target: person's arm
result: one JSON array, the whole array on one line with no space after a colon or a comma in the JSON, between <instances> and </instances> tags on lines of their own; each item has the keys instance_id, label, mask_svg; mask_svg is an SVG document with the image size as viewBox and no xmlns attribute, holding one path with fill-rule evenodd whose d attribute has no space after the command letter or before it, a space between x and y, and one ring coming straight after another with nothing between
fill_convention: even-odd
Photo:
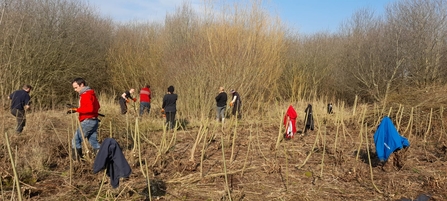
<instances>
[{"instance_id":1,"label":"person's arm","mask_svg":"<svg viewBox=\"0 0 447 201\"><path fill-rule=\"evenodd\" d=\"M164 109L166 105L166 94L163 98L162 105L162 109Z\"/></svg>"},{"instance_id":2,"label":"person's arm","mask_svg":"<svg viewBox=\"0 0 447 201\"><path fill-rule=\"evenodd\" d=\"M233 95L233 100L230 102L233 103L236 101L237 98L236 94L234 97Z\"/></svg>"},{"instance_id":3,"label":"person's arm","mask_svg":"<svg viewBox=\"0 0 447 201\"><path fill-rule=\"evenodd\" d=\"M125 91L121 96L123 99L127 99L126 95L127 95Z\"/></svg>"},{"instance_id":4,"label":"person's arm","mask_svg":"<svg viewBox=\"0 0 447 201\"><path fill-rule=\"evenodd\" d=\"M30 108L30 96L27 94L25 98L25 104L24 109L26 110Z\"/></svg>"}]
</instances>

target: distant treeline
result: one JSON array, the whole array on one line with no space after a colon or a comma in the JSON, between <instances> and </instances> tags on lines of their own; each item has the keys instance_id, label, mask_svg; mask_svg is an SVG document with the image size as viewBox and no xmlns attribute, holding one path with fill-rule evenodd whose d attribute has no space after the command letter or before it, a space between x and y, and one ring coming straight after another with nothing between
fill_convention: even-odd
<instances>
[{"instance_id":1,"label":"distant treeline","mask_svg":"<svg viewBox=\"0 0 447 201\"><path fill-rule=\"evenodd\" d=\"M193 115L198 115L212 105L219 86L240 91L246 108L257 109L264 108L266 104L276 101L291 101L319 99L323 97L333 100L343 100L352 104L356 95L364 102L384 102L408 100L412 92L445 85L447 78L447 0L399 0L387 6L386 12L380 16L375 15L373 10L362 9L355 13L334 33L318 33L311 35L302 35L297 31L292 30L261 6L261 2L236 6L208 5L209 10L197 13L186 3L173 12L167 15L163 23L149 22L131 22L120 24L102 16L85 2L76 0L0 0L0 92L2 97L26 83L34 87L32 94L35 103L43 108L55 107L71 100L75 97L70 81L76 77L84 77L90 86L99 92L109 94L118 94L129 88L138 89L149 83L156 96L161 97L169 85L175 85L183 109Z\"/></svg>"}]
</instances>

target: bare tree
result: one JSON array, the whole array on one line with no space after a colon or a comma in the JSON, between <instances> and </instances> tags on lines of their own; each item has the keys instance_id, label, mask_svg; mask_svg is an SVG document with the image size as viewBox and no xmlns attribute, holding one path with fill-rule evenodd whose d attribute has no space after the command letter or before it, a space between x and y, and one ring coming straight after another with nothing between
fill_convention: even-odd
<instances>
[{"instance_id":1,"label":"bare tree","mask_svg":"<svg viewBox=\"0 0 447 201\"><path fill-rule=\"evenodd\" d=\"M408 85L419 88L424 88L436 84L442 84L446 83L445 77L447 74L445 67L445 60L447 40L447 1L443 0L406 0L396 2L387 8L386 17L387 15L387 23L392 27L394 31L393 35L399 34L401 42L399 44L400 52L405 55L405 60L403 64L405 79Z\"/></svg>"},{"instance_id":2,"label":"bare tree","mask_svg":"<svg viewBox=\"0 0 447 201\"><path fill-rule=\"evenodd\" d=\"M70 80L78 76L82 76L93 83L100 85L105 83L104 79L98 78L97 73L106 73L105 54L108 47L108 37L111 27L107 20L102 20L87 7L78 1L60 0L40 1L22 0L2 1L0 10L4 10L0 31L1 51L0 68L2 72L0 79L5 83L5 90L1 93L7 93L17 88L25 82L34 86L33 94L35 104L45 107L59 102L70 97L61 95L71 93Z\"/></svg>"}]
</instances>

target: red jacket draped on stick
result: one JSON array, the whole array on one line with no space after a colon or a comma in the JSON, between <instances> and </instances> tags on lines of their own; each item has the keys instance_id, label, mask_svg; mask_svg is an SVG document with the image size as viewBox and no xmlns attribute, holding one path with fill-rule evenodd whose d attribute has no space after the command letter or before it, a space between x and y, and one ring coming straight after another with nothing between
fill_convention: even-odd
<instances>
[{"instance_id":1,"label":"red jacket draped on stick","mask_svg":"<svg viewBox=\"0 0 447 201\"><path fill-rule=\"evenodd\" d=\"M296 129L296 122L297 114L295 110L291 104L288 108L286 113L284 117L284 125L286 129L286 132L285 137L288 138L293 138L297 130Z\"/></svg>"}]
</instances>

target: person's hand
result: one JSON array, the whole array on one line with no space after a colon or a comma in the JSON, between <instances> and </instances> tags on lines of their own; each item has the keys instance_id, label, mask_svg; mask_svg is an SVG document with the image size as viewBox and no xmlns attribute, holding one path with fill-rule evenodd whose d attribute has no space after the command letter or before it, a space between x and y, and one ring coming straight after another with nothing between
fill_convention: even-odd
<instances>
[{"instance_id":1,"label":"person's hand","mask_svg":"<svg viewBox=\"0 0 447 201\"><path fill-rule=\"evenodd\" d=\"M77 113L75 112L77 112L77 108L69 108L71 109L67 110L67 114Z\"/></svg>"},{"instance_id":2,"label":"person's hand","mask_svg":"<svg viewBox=\"0 0 447 201\"><path fill-rule=\"evenodd\" d=\"M135 98L132 99L135 103L137 99Z\"/></svg>"},{"instance_id":3,"label":"person's hand","mask_svg":"<svg viewBox=\"0 0 447 201\"><path fill-rule=\"evenodd\" d=\"M129 99L126 99L126 103L129 103L130 102Z\"/></svg>"},{"instance_id":4,"label":"person's hand","mask_svg":"<svg viewBox=\"0 0 447 201\"><path fill-rule=\"evenodd\" d=\"M233 104L235 103L231 102L230 103L230 107L233 107Z\"/></svg>"},{"instance_id":5,"label":"person's hand","mask_svg":"<svg viewBox=\"0 0 447 201\"><path fill-rule=\"evenodd\" d=\"M29 105L25 105L24 108L26 110L27 110L31 107Z\"/></svg>"}]
</instances>

